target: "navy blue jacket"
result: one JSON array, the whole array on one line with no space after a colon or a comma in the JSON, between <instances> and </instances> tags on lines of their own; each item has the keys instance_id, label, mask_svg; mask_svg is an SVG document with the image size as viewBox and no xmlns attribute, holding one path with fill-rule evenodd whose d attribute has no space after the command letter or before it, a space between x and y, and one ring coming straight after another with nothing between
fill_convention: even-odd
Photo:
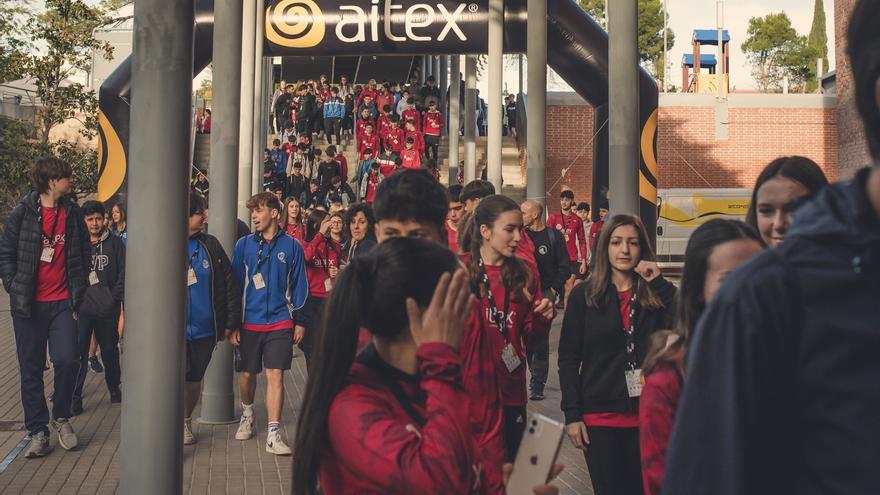
<instances>
[{"instance_id":1,"label":"navy blue jacket","mask_svg":"<svg viewBox=\"0 0 880 495\"><path fill-rule=\"evenodd\" d=\"M780 248L764 251L730 276L704 314L689 343L685 384L668 453L663 494L759 495L764 494L866 494L880 491L880 321L877 310L880 300L880 221L865 192L870 170L862 170L853 182L830 185L796 212L793 226Z\"/></svg>"}]
</instances>

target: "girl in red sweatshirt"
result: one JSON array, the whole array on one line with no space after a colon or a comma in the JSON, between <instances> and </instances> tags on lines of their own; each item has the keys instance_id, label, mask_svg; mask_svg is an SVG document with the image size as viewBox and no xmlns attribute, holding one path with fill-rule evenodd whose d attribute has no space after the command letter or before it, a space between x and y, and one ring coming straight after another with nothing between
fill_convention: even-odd
<instances>
[{"instance_id":1,"label":"girl in red sweatshirt","mask_svg":"<svg viewBox=\"0 0 880 495\"><path fill-rule=\"evenodd\" d=\"M469 399L463 386L458 351L466 319L474 303L467 286L467 276L452 253L439 244L416 238L401 238L388 240L366 255L356 257L341 275L328 301L327 319L321 323L320 339L306 387L303 412L299 417L295 447L300 454L294 460L293 492L299 495L315 495L319 481L324 494L458 494L479 493L478 476L482 468L475 464L475 446L466 406ZM361 324L373 334L372 342L355 357L356 342Z\"/></svg>"},{"instance_id":2,"label":"girl in red sweatshirt","mask_svg":"<svg viewBox=\"0 0 880 495\"><path fill-rule=\"evenodd\" d=\"M313 210L307 221L304 251L304 258L310 293L305 310L308 314L306 331L300 345L309 363L313 348L313 334L316 329L317 320L324 302L333 287L333 282L338 274L343 259L341 246L344 221L341 215L337 214L331 215L321 210Z\"/></svg>"},{"instance_id":3,"label":"girl in red sweatshirt","mask_svg":"<svg viewBox=\"0 0 880 495\"><path fill-rule=\"evenodd\" d=\"M305 234L305 227L303 223L303 211L298 200L291 196L286 199L284 203L284 211L286 214L281 225L283 231L298 241L302 247Z\"/></svg>"},{"instance_id":4,"label":"girl in red sweatshirt","mask_svg":"<svg viewBox=\"0 0 880 495\"><path fill-rule=\"evenodd\" d=\"M682 274L679 297L676 304L676 326L674 330L658 332L652 336L652 345L642 368L645 379L639 406L639 429L643 487L645 495L659 495L662 489L666 455L684 380L684 359L689 335L726 276L763 249L763 243L757 233L743 222L721 219L714 219L700 226L692 234L687 245L685 255L686 262Z\"/></svg>"},{"instance_id":5,"label":"girl in red sweatshirt","mask_svg":"<svg viewBox=\"0 0 880 495\"><path fill-rule=\"evenodd\" d=\"M485 326L485 334L492 352L492 360L501 394L501 402L503 409L503 428L507 460L512 461L515 457L526 423L526 347L547 334L555 312L552 301L541 297L540 279L536 269L516 256L517 246L521 240L522 214L517 203L505 196L493 195L482 200L473 213L464 222L461 246L473 286L477 288L480 301L480 316Z\"/></svg>"}]
</instances>

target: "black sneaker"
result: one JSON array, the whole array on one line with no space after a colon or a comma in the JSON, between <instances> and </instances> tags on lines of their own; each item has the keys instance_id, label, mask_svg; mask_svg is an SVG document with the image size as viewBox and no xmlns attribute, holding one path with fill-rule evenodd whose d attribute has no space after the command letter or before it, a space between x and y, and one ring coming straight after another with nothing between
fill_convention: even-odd
<instances>
[{"instance_id":1,"label":"black sneaker","mask_svg":"<svg viewBox=\"0 0 880 495\"><path fill-rule=\"evenodd\" d=\"M110 395L110 402L115 404L116 403L121 403L122 401L122 394L120 389L118 388L114 388L116 389L111 389L109 393Z\"/></svg>"},{"instance_id":2,"label":"black sneaker","mask_svg":"<svg viewBox=\"0 0 880 495\"><path fill-rule=\"evenodd\" d=\"M76 416L82 414L83 410L82 399L74 398L71 404L71 415Z\"/></svg>"},{"instance_id":3,"label":"black sneaker","mask_svg":"<svg viewBox=\"0 0 880 495\"><path fill-rule=\"evenodd\" d=\"M541 392L533 391L530 395L530 400L538 401L546 399L543 393L544 392Z\"/></svg>"},{"instance_id":4,"label":"black sneaker","mask_svg":"<svg viewBox=\"0 0 880 495\"><path fill-rule=\"evenodd\" d=\"M89 364L92 371L96 373L104 373L104 368L101 363L98 359L97 356L89 357Z\"/></svg>"}]
</instances>

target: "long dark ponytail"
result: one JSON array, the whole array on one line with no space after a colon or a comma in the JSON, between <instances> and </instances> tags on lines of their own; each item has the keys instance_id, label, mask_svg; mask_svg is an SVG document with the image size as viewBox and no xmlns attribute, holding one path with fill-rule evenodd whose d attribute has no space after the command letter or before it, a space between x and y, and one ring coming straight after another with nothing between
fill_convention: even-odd
<instances>
[{"instance_id":1,"label":"long dark ponytail","mask_svg":"<svg viewBox=\"0 0 880 495\"><path fill-rule=\"evenodd\" d=\"M712 219L694 230L688 242L685 253L686 262L683 269L681 281L676 303L676 325L673 330L657 332L652 335L651 346L643 364L643 373L648 375L660 360L674 356L684 357L689 336L695 327L708 302L704 298L704 291L709 258L716 247L727 242L743 239L751 239L763 246L764 244L757 232L744 222L724 219Z\"/></svg>"},{"instance_id":2,"label":"long dark ponytail","mask_svg":"<svg viewBox=\"0 0 880 495\"><path fill-rule=\"evenodd\" d=\"M415 238L394 238L381 244L364 256L354 257L349 265L341 271L323 308L315 339L316 344L297 427L294 449L298 453L294 460L293 475L293 493L297 495L312 495L316 493L321 457L328 444L327 419L331 405L342 386L355 357L359 331L362 326L370 330L377 338L391 340L407 337L408 319L405 307L405 298L412 297L421 308L427 306L442 273L455 271L459 265L456 257L447 249L437 243Z\"/></svg>"},{"instance_id":3,"label":"long dark ponytail","mask_svg":"<svg viewBox=\"0 0 880 495\"><path fill-rule=\"evenodd\" d=\"M461 249L470 254L467 265L471 280L477 281L481 280L481 271L479 265L481 258L480 248L483 241L480 231L480 226L485 225L491 228L499 217L504 213L510 211L520 211L519 206L510 198L500 195L494 195L483 198L472 214L467 215L463 220L463 226L459 231L458 242ZM530 272L523 261L515 256L503 258L501 268L502 281L506 289L516 298L527 301L531 299L534 281ZM481 293L479 297L485 297L485 293ZM482 287L483 292L488 288Z\"/></svg>"}]
</instances>

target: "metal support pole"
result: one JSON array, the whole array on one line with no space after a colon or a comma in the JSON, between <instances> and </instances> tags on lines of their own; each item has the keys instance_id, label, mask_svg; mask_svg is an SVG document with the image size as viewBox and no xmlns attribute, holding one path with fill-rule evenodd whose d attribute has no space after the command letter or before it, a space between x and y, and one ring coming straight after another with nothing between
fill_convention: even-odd
<instances>
[{"instance_id":1,"label":"metal support pole","mask_svg":"<svg viewBox=\"0 0 880 495\"><path fill-rule=\"evenodd\" d=\"M547 81L547 22L532 22L528 24L527 44L528 70L526 139L527 159L527 171L526 194L527 198L545 204L546 196L546 89ZM533 19L545 19L547 15L547 0L528 0L527 6L528 16Z\"/></svg>"},{"instance_id":2,"label":"metal support pole","mask_svg":"<svg viewBox=\"0 0 880 495\"><path fill-rule=\"evenodd\" d=\"M638 75L639 61L637 21L638 17L638 0L616 0L608 4L609 36L609 171L610 206L614 214L626 214L639 215L639 82Z\"/></svg>"},{"instance_id":3,"label":"metal support pole","mask_svg":"<svg viewBox=\"0 0 880 495\"><path fill-rule=\"evenodd\" d=\"M524 93L524 72L523 55L521 52L518 56L518 93Z\"/></svg>"},{"instance_id":4,"label":"metal support pole","mask_svg":"<svg viewBox=\"0 0 880 495\"><path fill-rule=\"evenodd\" d=\"M236 241L237 197L237 169L238 165L241 61L241 28L242 2L238 0L215 0L215 21L213 37L214 54L213 67L213 112L214 124L211 134L211 166L209 172L211 184L209 230L220 242L227 254L231 255ZM208 424L234 423L233 360L232 346L224 340L216 346L204 379L200 422Z\"/></svg>"},{"instance_id":5,"label":"metal support pole","mask_svg":"<svg viewBox=\"0 0 880 495\"><path fill-rule=\"evenodd\" d=\"M724 73L725 75L723 32L723 0L718 0L717 5L717 34L718 38L717 49L716 77L717 97L719 100L724 98L723 85Z\"/></svg>"},{"instance_id":6,"label":"metal support pole","mask_svg":"<svg viewBox=\"0 0 880 495\"><path fill-rule=\"evenodd\" d=\"M256 10L250 2L244 2L241 19L242 25L241 48L240 120L239 149L238 160L239 172L238 195L238 218L249 223L250 214L245 202L252 196L253 170L253 115L254 111L253 102L255 27Z\"/></svg>"},{"instance_id":7,"label":"metal support pole","mask_svg":"<svg viewBox=\"0 0 880 495\"><path fill-rule=\"evenodd\" d=\"M464 128L464 159L465 163L464 168L464 182L466 184L476 178L476 108L477 104L476 87L476 80L477 58L475 55L467 55L465 59L465 81Z\"/></svg>"},{"instance_id":8,"label":"metal support pole","mask_svg":"<svg viewBox=\"0 0 880 495\"><path fill-rule=\"evenodd\" d=\"M461 104L460 106L461 96L460 91L461 87L460 56L455 54L451 58L451 80L449 90L449 132L448 136L449 146L448 158L449 162L449 185L457 184L458 177L459 157L459 131L461 123Z\"/></svg>"},{"instance_id":9,"label":"metal support pole","mask_svg":"<svg viewBox=\"0 0 880 495\"><path fill-rule=\"evenodd\" d=\"M426 71L427 73L427 62L428 56L423 54L421 61L421 68L419 78L419 84L422 85L424 84L427 76Z\"/></svg>"},{"instance_id":10,"label":"metal support pole","mask_svg":"<svg viewBox=\"0 0 880 495\"><path fill-rule=\"evenodd\" d=\"M442 77L441 72L441 62L442 56L432 56L433 65L432 66L431 73L435 78L435 82L440 86L440 81ZM442 97L442 91L441 93L441 99Z\"/></svg>"},{"instance_id":11,"label":"metal support pole","mask_svg":"<svg viewBox=\"0 0 880 495\"><path fill-rule=\"evenodd\" d=\"M131 134L129 181L129 222L133 226L126 270L130 281L125 294L127 336L130 352L125 356L126 399L122 405L121 454L121 492L128 494L181 494L183 479L183 361L186 293L184 269L186 262L189 162L189 136L193 56L194 3L174 0L139 1L134 8L133 62L131 68Z\"/></svg>"},{"instance_id":12,"label":"metal support pole","mask_svg":"<svg viewBox=\"0 0 880 495\"><path fill-rule=\"evenodd\" d=\"M503 32L504 0L489 0L488 58L488 121L487 144L488 180L494 185L497 192L502 192L502 161L503 115L502 111L503 71Z\"/></svg>"},{"instance_id":13,"label":"metal support pole","mask_svg":"<svg viewBox=\"0 0 880 495\"><path fill-rule=\"evenodd\" d=\"M664 21L663 30L663 78L662 82L663 86L662 90L665 94L668 88L667 81L667 70L669 66L668 61L668 39L667 35L668 27L668 19L667 0L663 0Z\"/></svg>"},{"instance_id":14,"label":"metal support pole","mask_svg":"<svg viewBox=\"0 0 880 495\"><path fill-rule=\"evenodd\" d=\"M265 63L263 59L264 25L265 10L263 1L257 1L254 6L255 12L254 74L253 86L254 90L251 99L253 106L253 125L252 130L253 148L254 180L251 191L255 194L262 191L263 152L266 147L267 136L263 132L264 111L265 69Z\"/></svg>"},{"instance_id":15,"label":"metal support pole","mask_svg":"<svg viewBox=\"0 0 880 495\"><path fill-rule=\"evenodd\" d=\"M438 57L440 61L440 67L437 79L441 96L441 101L438 105L439 109L446 114L448 124L448 112L445 110L448 97L448 93L449 73L448 68L449 60L449 56L444 55ZM448 135L448 129L441 129L441 135Z\"/></svg>"}]
</instances>

